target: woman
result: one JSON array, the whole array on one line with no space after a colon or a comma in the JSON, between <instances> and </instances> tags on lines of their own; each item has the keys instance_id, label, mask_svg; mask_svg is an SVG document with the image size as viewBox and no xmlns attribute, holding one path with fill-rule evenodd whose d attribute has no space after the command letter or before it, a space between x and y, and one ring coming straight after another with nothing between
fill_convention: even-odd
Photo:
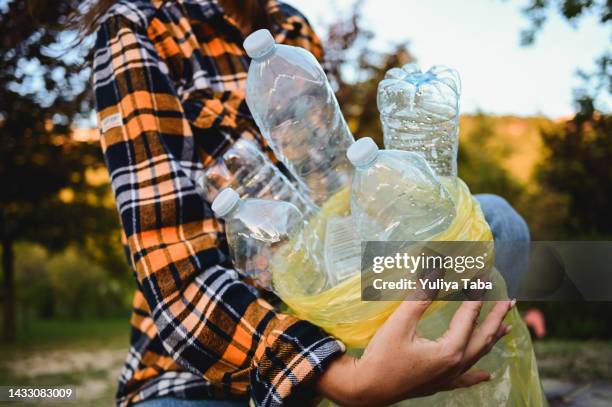
<instances>
[{"instance_id":1,"label":"woman","mask_svg":"<svg viewBox=\"0 0 612 407\"><path fill-rule=\"evenodd\" d=\"M214 218L209 204L196 187L196 178L238 138L254 139L271 156L253 121L244 99L245 80L249 61L241 45L246 35L259 28L270 28L278 42L303 47L321 59L321 43L306 19L293 8L272 0L231 1L227 0L100 0L86 16L85 25L98 33L94 53L94 88L103 149L123 227L126 246L138 285L134 301L130 351L120 378L117 400L119 406L142 402L142 406L169 405L246 405L249 397L258 405L304 404L322 396L347 405L381 405L442 390L475 384L489 378L486 372L465 372L509 330L501 323L512 303L500 301L482 324L475 326L481 302L466 302L460 307L447 333L437 341L428 341L415 334L416 324L429 303L422 301L404 302L375 336L361 359L345 356L343 344L312 324L278 312L257 296L256 290L239 279L228 258L222 225Z\"/></svg>"}]
</instances>

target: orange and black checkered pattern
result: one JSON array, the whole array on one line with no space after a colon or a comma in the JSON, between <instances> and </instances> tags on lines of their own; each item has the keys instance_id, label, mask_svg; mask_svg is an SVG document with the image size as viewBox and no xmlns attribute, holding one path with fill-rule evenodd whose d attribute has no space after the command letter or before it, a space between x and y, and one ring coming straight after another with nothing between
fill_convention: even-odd
<instances>
[{"instance_id":1,"label":"orange and black checkered pattern","mask_svg":"<svg viewBox=\"0 0 612 407\"><path fill-rule=\"evenodd\" d=\"M226 16L216 0L119 0L105 16L98 31L94 54L94 89L103 150L110 175L123 230L126 248L137 282L132 319L131 347L121 376L117 399L118 405L127 405L151 398L168 396L191 399L249 397L258 405L268 406L304 402L312 396L309 386L330 360L342 352L344 345L312 324L278 312L258 296L257 290L243 281L232 267L226 246L223 225L216 220L197 182L208 166L239 138L246 137L257 140L261 149L271 155L254 123L245 101L245 84L249 60L242 47L243 37L235 22ZM289 6L270 0L270 10L280 22L271 27L277 42L304 47L320 58L322 53L320 42L305 18Z\"/></svg>"}]
</instances>

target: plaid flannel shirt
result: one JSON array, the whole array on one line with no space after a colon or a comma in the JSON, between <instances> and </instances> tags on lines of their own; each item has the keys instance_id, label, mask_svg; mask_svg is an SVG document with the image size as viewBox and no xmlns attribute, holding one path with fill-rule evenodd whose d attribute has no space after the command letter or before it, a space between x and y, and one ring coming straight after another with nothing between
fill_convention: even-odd
<instances>
[{"instance_id":1,"label":"plaid flannel shirt","mask_svg":"<svg viewBox=\"0 0 612 407\"><path fill-rule=\"evenodd\" d=\"M237 397L250 397L258 406L308 402L313 393L308 387L329 362L343 351L343 344L312 324L278 312L258 296L255 289L241 280L231 267L222 224L216 220L196 180L235 140L244 137L256 140L264 151L272 155L258 132L245 102L245 84L249 60L242 47L243 38L234 21L227 17L216 0L119 0L102 19L94 50L94 89L103 150L121 220L126 249L138 284L133 305L131 345L121 376L117 397L117 405L128 405L145 399L167 396L192 399ZM271 28L278 42L304 47L321 59L322 53L320 42L305 18L289 6L270 0L269 7L282 23Z\"/></svg>"}]
</instances>

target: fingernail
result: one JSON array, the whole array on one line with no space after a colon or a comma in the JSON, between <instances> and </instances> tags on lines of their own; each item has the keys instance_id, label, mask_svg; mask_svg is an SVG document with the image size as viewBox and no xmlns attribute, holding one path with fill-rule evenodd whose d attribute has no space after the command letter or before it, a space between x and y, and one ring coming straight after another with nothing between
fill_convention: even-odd
<instances>
[{"instance_id":1,"label":"fingernail","mask_svg":"<svg viewBox=\"0 0 612 407\"><path fill-rule=\"evenodd\" d=\"M504 335L507 335L512 329L512 325L507 325L505 329Z\"/></svg>"},{"instance_id":2,"label":"fingernail","mask_svg":"<svg viewBox=\"0 0 612 407\"><path fill-rule=\"evenodd\" d=\"M510 304L510 308L513 308L516 304L516 299L512 299Z\"/></svg>"}]
</instances>

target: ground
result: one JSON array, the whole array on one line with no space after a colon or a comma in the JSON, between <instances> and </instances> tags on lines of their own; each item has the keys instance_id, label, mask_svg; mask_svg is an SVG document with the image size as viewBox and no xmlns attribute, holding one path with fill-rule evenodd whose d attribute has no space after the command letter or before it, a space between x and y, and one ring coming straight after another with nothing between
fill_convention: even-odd
<instances>
[{"instance_id":1,"label":"ground","mask_svg":"<svg viewBox=\"0 0 612 407\"><path fill-rule=\"evenodd\" d=\"M28 335L22 335L14 346L0 348L0 385L48 385L73 384L77 386L78 406L113 406L117 378L128 348L129 324L127 318L103 321L71 322L56 321L31 323L28 329ZM64 406L60 403L52 403L56 407ZM65 404L72 407L75 402ZM6 404L15 407L17 403Z\"/></svg>"},{"instance_id":2,"label":"ground","mask_svg":"<svg viewBox=\"0 0 612 407\"><path fill-rule=\"evenodd\" d=\"M0 385L53 385L68 383L77 385L78 406L112 406L117 377L125 356L128 342L128 323L126 319L91 322L33 322L28 328L29 335L23 335L15 346L0 348ZM612 405L612 341L575 341L547 340L536 343L535 347L545 390L552 406L595 407ZM7 405L16 407L16 402ZM63 406L53 402L53 406ZM75 406L72 402L66 406Z\"/></svg>"},{"instance_id":3,"label":"ground","mask_svg":"<svg viewBox=\"0 0 612 407\"><path fill-rule=\"evenodd\" d=\"M592 407L607 407L612 406L612 342L547 340L534 343L543 385L551 406Z\"/></svg>"}]
</instances>

